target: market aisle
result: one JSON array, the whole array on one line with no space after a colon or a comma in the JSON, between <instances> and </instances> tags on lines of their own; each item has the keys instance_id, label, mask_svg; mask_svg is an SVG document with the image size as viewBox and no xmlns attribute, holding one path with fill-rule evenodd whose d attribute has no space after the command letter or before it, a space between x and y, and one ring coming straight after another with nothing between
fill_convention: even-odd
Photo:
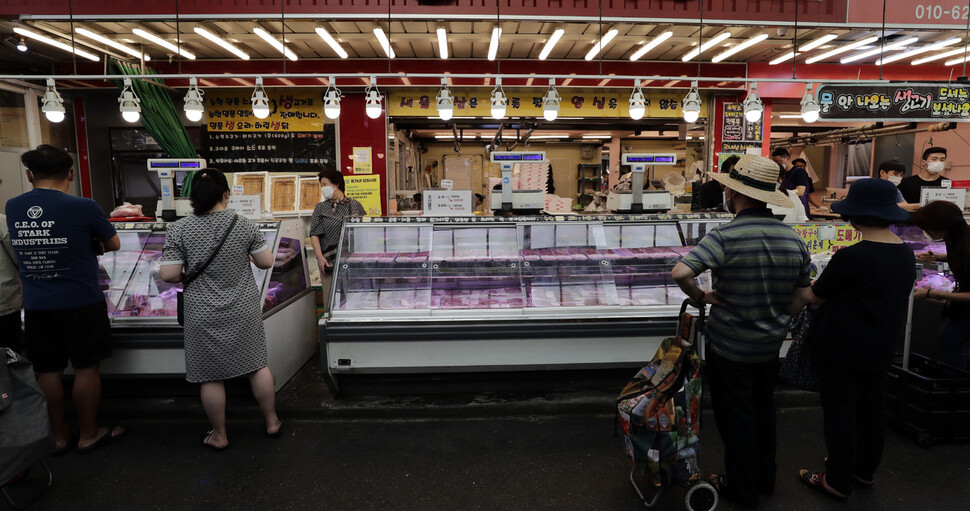
<instances>
[{"instance_id":1,"label":"market aisle","mask_svg":"<svg viewBox=\"0 0 970 511\"><path fill-rule=\"evenodd\" d=\"M117 510L146 509L210 510L227 509L499 510L503 509L610 510L642 509L627 480L629 464L623 455L619 438L612 436L612 416L597 415L556 418L496 418L492 419L287 421L284 439L264 439L256 421L230 420L231 449L219 454L204 449L198 444L205 422L129 422L131 434L117 444L88 456L73 454L52 460L56 484L34 509ZM923 451L895 432L890 433L885 462L873 491L858 491L849 506L840 505L803 487L794 474L797 467L818 467L823 456L820 435L814 431L822 416L819 409L788 409L780 414L779 478L776 496L763 510L824 510L831 509L940 511L962 509L970 499L970 445L939 446ZM708 413L702 466L706 471L719 470L721 446ZM682 510L682 491L674 489L661 509Z\"/></svg>"}]
</instances>

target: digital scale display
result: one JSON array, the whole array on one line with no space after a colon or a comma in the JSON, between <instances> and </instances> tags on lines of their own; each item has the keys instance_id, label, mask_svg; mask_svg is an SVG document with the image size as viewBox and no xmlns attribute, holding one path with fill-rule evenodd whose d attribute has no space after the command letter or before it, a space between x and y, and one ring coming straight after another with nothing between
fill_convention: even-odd
<instances>
[{"instance_id":1,"label":"digital scale display","mask_svg":"<svg viewBox=\"0 0 970 511\"><path fill-rule=\"evenodd\" d=\"M623 163L628 164L642 163L651 164L664 164L671 165L676 164L676 156L672 154L630 154L628 155L623 155Z\"/></svg>"},{"instance_id":2,"label":"digital scale display","mask_svg":"<svg viewBox=\"0 0 970 511\"><path fill-rule=\"evenodd\" d=\"M179 168L179 162L150 162L150 168Z\"/></svg>"},{"instance_id":3,"label":"digital scale display","mask_svg":"<svg viewBox=\"0 0 970 511\"><path fill-rule=\"evenodd\" d=\"M491 162L511 162L534 161L540 162L545 160L545 152L529 153L521 153L517 152L505 153L493 153L491 155Z\"/></svg>"},{"instance_id":4,"label":"digital scale display","mask_svg":"<svg viewBox=\"0 0 970 511\"><path fill-rule=\"evenodd\" d=\"M193 161L189 162L179 162L179 168L201 168L201 163L196 161Z\"/></svg>"},{"instance_id":5,"label":"digital scale display","mask_svg":"<svg viewBox=\"0 0 970 511\"><path fill-rule=\"evenodd\" d=\"M205 160L199 159L148 159L148 169L200 169L205 168Z\"/></svg>"}]
</instances>

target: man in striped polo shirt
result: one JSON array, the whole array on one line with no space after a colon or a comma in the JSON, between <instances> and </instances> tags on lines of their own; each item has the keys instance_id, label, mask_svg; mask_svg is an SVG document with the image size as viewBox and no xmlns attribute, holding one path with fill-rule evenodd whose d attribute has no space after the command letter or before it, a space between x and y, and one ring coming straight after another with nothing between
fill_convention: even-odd
<instances>
[{"instance_id":1,"label":"man in striped polo shirt","mask_svg":"<svg viewBox=\"0 0 970 511\"><path fill-rule=\"evenodd\" d=\"M713 174L714 178L725 185L724 203L736 216L734 220L713 230L674 267L672 277L692 300L712 305L706 332L710 348L707 352L706 377L709 381L716 422L725 447L726 475L712 475L711 481L728 498L743 506L757 507L759 494L772 495L775 482L775 411L773 397L780 348L785 337L795 289L810 286L810 255L805 244L793 230L773 216L766 203L787 207L793 206L787 195L776 190L779 166L770 159L746 154L729 174ZM708 269L712 271L713 292L703 292L695 282L695 277Z\"/></svg>"}]
</instances>

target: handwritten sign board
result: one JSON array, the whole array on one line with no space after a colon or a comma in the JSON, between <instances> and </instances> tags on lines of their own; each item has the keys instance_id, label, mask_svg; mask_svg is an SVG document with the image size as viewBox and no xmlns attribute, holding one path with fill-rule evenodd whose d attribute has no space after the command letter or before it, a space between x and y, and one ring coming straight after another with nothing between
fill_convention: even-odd
<instances>
[{"instance_id":1,"label":"handwritten sign board","mask_svg":"<svg viewBox=\"0 0 970 511\"><path fill-rule=\"evenodd\" d=\"M259 195L231 195L226 209L234 210L239 214L249 219L256 220L261 220L261 205L262 197Z\"/></svg>"},{"instance_id":2,"label":"handwritten sign board","mask_svg":"<svg viewBox=\"0 0 970 511\"><path fill-rule=\"evenodd\" d=\"M868 85L844 84L822 85L817 92L821 120L858 121L904 121L911 122L970 121L970 86L962 84L918 83L899 83L886 85Z\"/></svg>"},{"instance_id":3,"label":"handwritten sign board","mask_svg":"<svg viewBox=\"0 0 970 511\"><path fill-rule=\"evenodd\" d=\"M248 132L271 131L275 132L296 131L322 131L325 124L333 123L325 120L322 110L322 102L319 92L307 92L297 93L289 92L285 89L268 89L270 115L264 119L259 119L253 114L251 100L252 90L229 90L225 92L214 89L206 92L205 99L206 130L212 132Z\"/></svg>"},{"instance_id":4,"label":"handwritten sign board","mask_svg":"<svg viewBox=\"0 0 970 511\"><path fill-rule=\"evenodd\" d=\"M321 132L243 132L237 133L205 132L202 155L209 164L225 172L268 171L275 172L318 172L323 169L336 169L335 125L327 124Z\"/></svg>"},{"instance_id":5,"label":"handwritten sign board","mask_svg":"<svg viewBox=\"0 0 970 511\"><path fill-rule=\"evenodd\" d=\"M722 159L732 155L740 156L747 153L749 149L756 149L760 152L762 146L763 134L761 121L752 123L746 120L742 103L724 103L723 110L722 147L718 157Z\"/></svg>"},{"instance_id":6,"label":"handwritten sign board","mask_svg":"<svg viewBox=\"0 0 970 511\"><path fill-rule=\"evenodd\" d=\"M372 174L372 151L371 147L353 147L353 172L355 175L364 174Z\"/></svg>"},{"instance_id":7,"label":"handwritten sign board","mask_svg":"<svg viewBox=\"0 0 970 511\"><path fill-rule=\"evenodd\" d=\"M961 188L945 188L925 187L921 189L921 195L920 206L924 206L930 202L937 201L943 201L950 202L956 205L961 209L965 209L966 203L967 189Z\"/></svg>"},{"instance_id":8,"label":"handwritten sign board","mask_svg":"<svg viewBox=\"0 0 970 511\"><path fill-rule=\"evenodd\" d=\"M814 255L826 252L835 252L843 248L853 245L861 240L861 233L847 223L829 223L827 224L791 224L790 226L805 242L810 253Z\"/></svg>"},{"instance_id":9,"label":"handwritten sign board","mask_svg":"<svg viewBox=\"0 0 970 511\"><path fill-rule=\"evenodd\" d=\"M423 192L423 212L424 216L429 216L472 215L472 194L470 190L449 191L443 190L428 190Z\"/></svg>"},{"instance_id":10,"label":"handwritten sign board","mask_svg":"<svg viewBox=\"0 0 970 511\"><path fill-rule=\"evenodd\" d=\"M727 141L743 141L745 132L744 127L743 105L740 103L725 103L723 109L723 123L722 140Z\"/></svg>"}]
</instances>

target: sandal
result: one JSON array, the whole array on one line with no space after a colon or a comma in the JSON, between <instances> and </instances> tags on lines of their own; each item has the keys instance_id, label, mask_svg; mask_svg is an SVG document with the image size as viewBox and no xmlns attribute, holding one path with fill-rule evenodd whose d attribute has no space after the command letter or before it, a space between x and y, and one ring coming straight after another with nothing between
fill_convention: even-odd
<instances>
[{"instance_id":1,"label":"sandal","mask_svg":"<svg viewBox=\"0 0 970 511\"><path fill-rule=\"evenodd\" d=\"M87 454L107 445L127 434L127 428L120 426L111 426L107 428L105 433L93 443L85 447L77 447L78 454Z\"/></svg>"},{"instance_id":2,"label":"sandal","mask_svg":"<svg viewBox=\"0 0 970 511\"><path fill-rule=\"evenodd\" d=\"M848 496L843 494L828 486L825 480L825 472L817 472L813 473L805 469L801 469L799 472L799 478L810 487L826 494L838 500L843 501L847 500Z\"/></svg>"},{"instance_id":3,"label":"sandal","mask_svg":"<svg viewBox=\"0 0 970 511\"><path fill-rule=\"evenodd\" d=\"M283 425L282 421L278 421L278 426L277 430L273 433L265 432L265 436L271 438L278 438L282 436L282 431Z\"/></svg>"},{"instance_id":4,"label":"sandal","mask_svg":"<svg viewBox=\"0 0 970 511\"><path fill-rule=\"evenodd\" d=\"M866 480L854 475L853 478L854 481L861 486L866 488L870 488L874 486L874 481L872 480Z\"/></svg>"},{"instance_id":5,"label":"sandal","mask_svg":"<svg viewBox=\"0 0 970 511\"><path fill-rule=\"evenodd\" d=\"M63 446L55 449L51 454L52 457L56 457L61 456L77 448L78 446L78 436L76 432L71 428L67 443Z\"/></svg>"},{"instance_id":6,"label":"sandal","mask_svg":"<svg viewBox=\"0 0 970 511\"><path fill-rule=\"evenodd\" d=\"M220 447L221 446L216 446L207 442L207 441L214 433L214 429L211 429L205 433L202 438L202 443L205 447L210 449L214 451L220 452L225 450L228 448L229 444L224 445Z\"/></svg>"}]
</instances>

